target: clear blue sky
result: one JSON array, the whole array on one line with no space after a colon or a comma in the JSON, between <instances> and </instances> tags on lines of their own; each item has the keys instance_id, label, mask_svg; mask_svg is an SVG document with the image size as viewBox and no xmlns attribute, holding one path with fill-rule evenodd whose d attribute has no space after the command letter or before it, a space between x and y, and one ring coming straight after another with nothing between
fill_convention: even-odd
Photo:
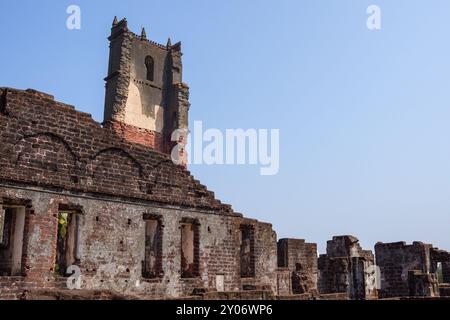
<instances>
[{"instance_id":1,"label":"clear blue sky","mask_svg":"<svg viewBox=\"0 0 450 320\"><path fill-rule=\"evenodd\" d=\"M376 241L422 240L448 250L450 243L450 0L371 0L213 1L209 0L147 1L66 1L0 1L0 86L37 89L55 95L56 99L74 105L80 110L91 113L96 120L103 121L104 78L107 71L108 37L113 16L127 17L131 29L138 33L143 25L149 38L164 43L170 35L173 41L182 41L184 54L184 79L191 87L191 121L202 120L206 128L280 128L281 154L280 173L275 176L260 176L258 166L192 166L191 171L221 199L248 216L273 223L279 237L296 237L319 243L320 252L332 235L353 234L361 240L363 247L372 249ZM66 30L66 8L72 4L80 5L82 12L82 28L79 32ZM366 8L371 4L380 5L382 12L382 31L369 31L366 27Z\"/></svg>"}]
</instances>

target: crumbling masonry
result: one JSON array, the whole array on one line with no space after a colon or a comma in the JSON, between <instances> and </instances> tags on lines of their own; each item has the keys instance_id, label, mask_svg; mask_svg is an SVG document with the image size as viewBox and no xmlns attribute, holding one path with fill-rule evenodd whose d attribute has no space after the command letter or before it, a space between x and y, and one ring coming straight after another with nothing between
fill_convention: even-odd
<instances>
[{"instance_id":1,"label":"crumbling masonry","mask_svg":"<svg viewBox=\"0 0 450 320\"><path fill-rule=\"evenodd\" d=\"M366 250L362 250L356 238L351 236L335 237L327 243L327 254L319 256L319 268L320 272L319 283L319 290L323 293L345 293L351 299L368 299L376 297L376 270L374 267L374 257L371 251Z\"/></svg>"},{"instance_id":2,"label":"crumbling masonry","mask_svg":"<svg viewBox=\"0 0 450 320\"><path fill-rule=\"evenodd\" d=\"M433 247L431 244L426 244L419 242L415 242L411 245L407 245L405 242L389 243L390 244L376 243L375 248L377 263L381 271L381 286L380 297L386 298L412 296L415 297L429 297L450 296L450 253ZM438 268L439 270L442 278L438 280Z\"/></svg>"},{"instance_id":3,"label":"crumbling masonry","mask_svg":"<svg viewBox=\"0 0 450 320\"><path fill-rule=\"evenodd\" d=\"M277 242L277 237L270 224L246 218L215 198L214 193L192 177L182 160L177 166L170 157L173 147L172 132L188 129L189 89L182 81L181 43L163 45L147 40L145 30L139 36L128 30L127 21L114 19L110 37L110 54L106 88L104 123L98 124L89 115L57 101L50 95L32 90L0 88L0 299L33 298L36 292L67 292L67 278L78 268L81 274L81 288L91 292L114 292L122 297L163 298L199 295L206 299L274 298L305 299L371 299L379 297L450 295L450 253L421 244L376 244L376 260L370 251L362 250L356 238L351 236L334 237L328 244L326 255L317 256L317 245L298 239L282 239ZM376 264L380 266L381 288L376 287L378 277ZM436 275L440 269L442 276L440 282Z\"/></svg>"}]
</instances>

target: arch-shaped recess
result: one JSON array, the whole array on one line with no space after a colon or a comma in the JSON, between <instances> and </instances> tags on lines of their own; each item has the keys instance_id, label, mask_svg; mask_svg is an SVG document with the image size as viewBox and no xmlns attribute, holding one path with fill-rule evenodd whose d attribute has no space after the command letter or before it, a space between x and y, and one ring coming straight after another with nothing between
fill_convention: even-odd
<instances>
[{"instance_id":1,"label":"arch-shaped recess","mask_svg":"<svg viewBox=\"0 0 450 320\"><path fill-rule=\"evenodd\" d=\"M55 177L47 176L48 180L57 177L59 179L70 179L69 176L78 174L77 165L79 158L67 142L61 137L53 133L47 132L34 133L36 134L26 135L17 141L13 149L16 155L15 167L23 167L30 171L31 176L33 171L46 172L46 174L54 173Z\"/></svg>"},{"instance_id":2,"label":"arch-shaped recess","mask_svg":"<svg viewBox=\"0 0 450 320\"><path fill-rule=\"evenodd\" d=\"M92 158L91 156L91 161L95 161L97 158L103 154L115 154L128 159L139 169L139 174L142 178L143 176L143 168L141 164L130 154L126 151L120 148L116 147L112 147L104 149L103 149L95 154Z\"/></svg>"},{"instance_id":3,"label":"arch-shaped recess","mask_svg":"<svg viewBox=\"0 0 450 320\"><path fill-rule=\"evenodd\" d=\"M154 60L151 56L147 56L145 59L145 63L147 71L146 79L149 81L154 81Z\"/></svg>"},{"instance_id":4,"label":"arch-shaped recess","mask_svg":"<svg viewBox=\"0 0 450 320\"><path fill-rule=\"evenodd\" d=\"M119 190L126 193L142 192L142 186L145 182L144 170L141 164L131 155L123 149L115 147L112 147L101 150L92 157L90 167L92 177L94 181L94 186L100 189L106 190L107 189L113 192Z\"/></svg>"},{"instance_id":5,"label":"arch-shaped recess","mask_svg":"<svg viewBox=\"0 0 450 320\"><path fill-rule=\"evenodd\" d=\"M64 146L67 151L72 157L75 161L78 161L79 159L78 155L74 152L68 143L63 138L56 134L51 132L41 132L33 134L23 136L23 137L16 142L16 146L20 144L23 140L24 141L32 139L39 139L39 137L47 137L56 142Z\"/></svg>"}]
</instances>

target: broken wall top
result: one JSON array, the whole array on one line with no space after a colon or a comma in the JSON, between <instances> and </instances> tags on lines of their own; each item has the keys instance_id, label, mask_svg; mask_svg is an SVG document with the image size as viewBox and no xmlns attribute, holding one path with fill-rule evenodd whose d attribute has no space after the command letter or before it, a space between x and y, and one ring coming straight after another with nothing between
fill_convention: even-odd
<instances>
[{"instance_id":1,"label":"broken wall top","mask_svg":"<svg viewBox=\"0 0 450 320\"><path fill-rule=\"evenodd\" d=\"M33 90L19 90L0 87L0 179L2 183L36 186L57 190L93 194L99 194L130 199L145 200L165 204L213 211L221 214L236 215L229 205L222 204L219 200L215 199L214 194L198 181L183 167L174 164L169 156L157 152L144 146L126 141L111 130L94 121L89 114L78 111L72 106L54 101L53 96Z\"/></svg>"},{"instance_id":2,"label":"broken wall top","mask_svg":"<svg viewBox=\"0 0 450 320\"><path fill-rule=\"evenodd\" d=\"M359 244L359 240L355 237L350 235L346 235L342 236L334 236L332 240L327 241L327 254L326 254L328 258L355 257L366 257L370 256L370 251L363 250Z\"/></svg>"}]
</instances>

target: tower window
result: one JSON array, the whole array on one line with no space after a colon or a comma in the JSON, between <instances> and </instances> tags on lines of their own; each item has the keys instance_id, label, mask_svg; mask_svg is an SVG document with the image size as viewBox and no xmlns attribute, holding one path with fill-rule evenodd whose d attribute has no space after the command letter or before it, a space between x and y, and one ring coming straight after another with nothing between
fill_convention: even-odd
<instances>
[{"instance_id":1,"label":"tower window","mask_svg":"<svg viewBox=\"0 0 450 320\"><path fill-rule=\"evenodd\" d=\"M150 81L154 81L154 60L151 56L147 56L145 60L145 63L147 71L147 80Z\"/></svg>"}]
</instances>

